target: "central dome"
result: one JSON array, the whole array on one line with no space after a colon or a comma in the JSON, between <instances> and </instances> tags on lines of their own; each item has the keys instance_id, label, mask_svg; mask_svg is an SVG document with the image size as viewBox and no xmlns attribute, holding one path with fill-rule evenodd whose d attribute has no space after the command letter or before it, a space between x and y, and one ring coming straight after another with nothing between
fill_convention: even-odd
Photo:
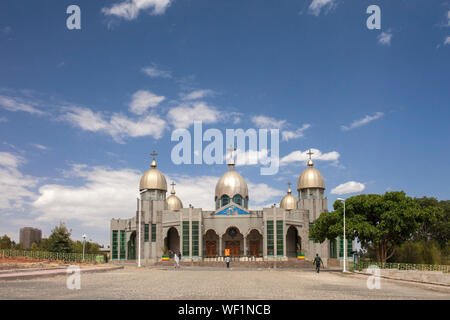
<instances>
[{"instance_id":1,"label":"central dome","mask_svg":"<svg viewBox=\"0 0 450 320\"><path fill-rule=\"evenodd\" d=\"M139 189L141 191L145 189L167 191L167 183L165 177L162 173L162 172L157 169L156 161L154 159L151 164L151 169L145 172L143 176L141 177Z\"/></svg>"},{"instance_id":2,"label":"central dome","mask_svg":"<svg viewBox=\"0 0 450 320\"><path fill-rule=\"evenodd\" d=\"M216 185L215 191L215 195L216 199L220 199L224 194L231 198L237 194L244 198L248 198L248 187L246 182L242 176L237 172L235 170L231 169L224 174L219 180Z\"/></svg>"}]
</instances>

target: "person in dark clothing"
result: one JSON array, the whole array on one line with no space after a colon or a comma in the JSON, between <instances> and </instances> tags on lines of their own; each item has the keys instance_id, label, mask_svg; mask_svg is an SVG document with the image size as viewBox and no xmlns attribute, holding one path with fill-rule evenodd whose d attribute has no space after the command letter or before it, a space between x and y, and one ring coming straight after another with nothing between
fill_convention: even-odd
<instances>
[{"instance_id":1,"label":"person in dark clothing","mask_svg":"<svg viewBox=\"0 0 450 320\"><path fill-rule=\"evenodd\" d=\"M230 260L231 260L229 256L225 256L227 257L225 259L227 268L229 268L230 264Z\"/></svg>"},{"instance_id":2,"label":"person in dark clothing","mask_svg":"<svg viewBox=\"0 0 450 320\"><path fill-rule=\"evenodd\" d=\"M320 271L320 265L324 266L323 263L322 259L320 258L318 254L316 254L316 256L313 262L314 266L315 265L317 273L321 272Z\"/></svg>"}]
</instances>

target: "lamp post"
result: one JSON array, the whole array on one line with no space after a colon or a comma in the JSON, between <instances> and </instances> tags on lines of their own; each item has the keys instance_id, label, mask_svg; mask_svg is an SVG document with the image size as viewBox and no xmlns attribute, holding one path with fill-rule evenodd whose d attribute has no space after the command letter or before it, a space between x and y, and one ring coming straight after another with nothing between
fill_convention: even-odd
<instances>
[{"instance_id":1,"label":"lamp post","mask_svg":"<svg viewBox=\"0 0 450 320\"><path fill-rule=\"evenodd\" d=\"M140 199L138 198L137 199L138 222L138 267L141 267L141 227L142 229L141 222Z\"/></svg>"},{"instance_id":2,"label":"lamp post","mask_svg":"<svg viewBox=\"0 0 450 320\"><path fill-rule=\"evenodd\" d=\"M346 234L346 230L345 213L345 199L339 198L337 198L337 200L343 202L344 207L343 216L343 234L344 252L344 261L343 272L346 272L347 252Z\"/></svg>"},{"instance_id":3,"label":"lamp post","mask_svg":"<svg viewBox=\"0 0 450 320\"><path fill-rule=\"evenodd\" d=\"M83 250L82 259L84 263L85 257L84 259L85 251L85 246L86 236L87 238L86 234L84 234L82 235L83 241Z\"/></svg>"}]
</instances>

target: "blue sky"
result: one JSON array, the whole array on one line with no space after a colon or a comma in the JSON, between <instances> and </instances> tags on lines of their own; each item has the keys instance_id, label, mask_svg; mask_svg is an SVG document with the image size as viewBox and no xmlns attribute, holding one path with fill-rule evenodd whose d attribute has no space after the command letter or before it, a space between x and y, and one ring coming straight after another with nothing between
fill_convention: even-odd
<instances>
[{"instance_id":1,"label":"blue sky","mask_svg":"<svg viewBox=\"0 0 450 320\"><path fill-rule=\"evenodd\" d=\"M0 234L6 233L16 239L20 226L42 227L45 237L59 221L65 221L78 240L83 232L92 240L108 244L110 218L130 218L134 213L140 175L148 169L152 150L158 151L158 167L170 181L175 180L177 192L184 204L212 210L215 182L226 169L226 165L173 165L169 154L176 144L169 139L174 128L192 129L192 120L203 120L204 128L216 128L224 132L228 128L261 128L268 123L279 128L285 139L280 140L280 158L290 159L275 176L260 176L260 166L244 165L236 168L249 182L250 208L260 208L280 201L290 181L294 183L305 166L306 150L314 149L315 166L324 174L330 210L336 198L362 193L382 193L392 190L403 190L410 196L431 196L450 199L449 142L450 1L356 1L328 0L268 1L147 0L139 2L141 7L131 0L101 1L5 1L0 2L0 200ZM373 3L381 7L381 30L368 30L366 8ZM66 9L73 3L81 8L81 30L68 30Z\"/></svg>"}]
</instances>

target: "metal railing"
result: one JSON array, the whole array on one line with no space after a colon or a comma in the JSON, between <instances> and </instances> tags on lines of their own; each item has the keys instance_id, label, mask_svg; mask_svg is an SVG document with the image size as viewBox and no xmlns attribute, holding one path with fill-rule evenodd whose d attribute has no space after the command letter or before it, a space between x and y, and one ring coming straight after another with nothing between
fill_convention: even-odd
<instances>
[{"instance_id":1,"label":"metal railing","mask_svg":"<svg viewBox=\"0 0 450 320\"><path fill-rule=\"evenodd\" d=\"M69 262L80 262L101 263L105 262L104 255L90 254L84 254L84 261L82 253L63 253L42 251L22 250L5 249L1 249L0 252L1 257L25 257L34 259L45 260L49 260Z\"/></svg>"},{"instance_id":2,"label":"metal railing","mask_svg":"<svg viewBox=\"0 0 450 320\"><path fill-rule=\"evenodd\" d=\"M352 266L352 270L356 270L360 271L374 265L381 269L389 269L406 270L429 271L441 271L445 273L450 273L450 265L439 265L421 264L399 263L384 263L364 261L360 261Z\"/></svg>"}]
</instances>

